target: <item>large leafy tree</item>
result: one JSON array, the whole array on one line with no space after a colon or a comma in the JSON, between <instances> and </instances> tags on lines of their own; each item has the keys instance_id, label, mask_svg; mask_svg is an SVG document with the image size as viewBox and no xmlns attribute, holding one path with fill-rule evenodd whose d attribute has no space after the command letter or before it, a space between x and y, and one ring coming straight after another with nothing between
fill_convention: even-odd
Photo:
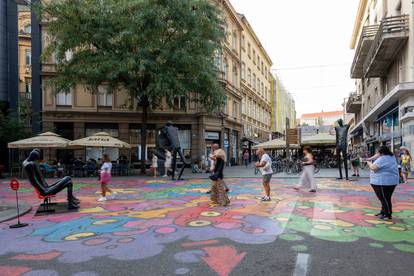
<instances>
[{"instance_id":1,"label":"large leafy tree","mask_svg":"<svg viewBox=\"0 0 414 276\"><path fill-rule=\"evenodd\" d=\"M57 0L39 5L38 10L42 20L48 20L48 32L52 41L44 52L44 58L54 54L57 60L57 75L52 81L56 91L66 91L78 83L82 83L92 92L97 92L98 86L105 82L111 92L121 88L128 91L131 101L131 107L142 113L141 144L144 149L146 145L146 127L149 111L164 98L171 107L176 96L187 96L190 92L196 94L196 100L201 102L206 110L215 111L223 104L225 97L223 90L216 77L216 55L220 50L225 33L222 27L221 15L217 7L208 0ZM144 150L141 150L141 171L145 172ZM74 53L68 58L68 52Z\"/></svg>"}]
</instances>

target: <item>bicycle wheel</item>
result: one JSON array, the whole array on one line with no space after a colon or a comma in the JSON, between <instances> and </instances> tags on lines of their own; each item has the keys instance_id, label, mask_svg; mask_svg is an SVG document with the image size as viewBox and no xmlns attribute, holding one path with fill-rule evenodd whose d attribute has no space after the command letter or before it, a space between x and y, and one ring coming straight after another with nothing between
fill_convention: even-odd
<instances>
[{"instance_id":1,"label":"bicycle wheel","mask_svg":"<svg viewBox=\"0 0 414 276\"><path fill-rule=\"evenodd\" d=\"M283 167L281 162L278 162L277 165L277 171L276 169L277 173L281 173L283 171Z\"/></svg>"},{"instance_id":2,"label":"bicycle wheel","mask_svg":"<svg viewBox=\"0 0 414 276\"><path fill-rule=\"evenodd\" d=\"M276 173L277 166L277 162L273 161L271 166L274 173L275 171Z\"/></svg>"}]
</instances>

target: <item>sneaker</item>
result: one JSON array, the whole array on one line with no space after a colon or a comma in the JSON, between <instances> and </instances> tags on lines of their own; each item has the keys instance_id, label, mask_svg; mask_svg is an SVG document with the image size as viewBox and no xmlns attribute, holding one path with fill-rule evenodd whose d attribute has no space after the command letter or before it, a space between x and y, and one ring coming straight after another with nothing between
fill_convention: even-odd
<instances>
[{"instance_id":1,"label":"sneaker","mask_svg":"<svg viewBox=\"0 0 414 276\"><path fill-rule=\"evenodd\" d=\"M117 192L113 192L109 197L109 199L115 199L118 195L118 193Z\"/></svg>"},{"instance_id":2,"label":"sneaker","mask_svg":"<svg viewBox=\"0 0 414 276\"><path fill-rule=\"evenodd\" d=\"M79 208L79 205L75 203L68 203L68 207L66 207L70 210L77 209Z\"/></svg>"},{"instance_id":3,"label":"sneaker","mask_svg":"<svg viewBox=\"0 0 414 276\"><path fill-rule=\"evenodd\" d=\"M378 217L383 215L383 213L381 212L374 215L374 216Z\"/></svg>"},{"instance_id":4,"label":"sneaker","mask_svg":"<svg viewBox=\"0 0 414 276\"><path fill-rule=\"evenodd\" d=\"M382 220L392 220L392 216L391 215L387 216L389 215L382 215L378 218Z\"/></svg>"},{"instance_id":5,"label":"sneaker","mask_svg":"<svg viewBox=\"0 0 414 276\"><path fill-rule=\"evenodd\" d=\"M311 190L308 191L314 193L317 191L315 189L311 189Z\"/></svg>"},{"instance_id":6,"label":"sneaker","mask_svg":"<svg viewBox=\"0 0 414 276\"><path fill-rule=\"evenodd\" d=\"M101 197L96 201L101 202L107 201L107 198L105 197Z\"/></svg>"},{"instance_id":7,"label":"sneaker","mask_svg":"<svg viewBox=\"0 0 414 276\"><path fill-rule=\"evenodd\" d=\"M205 193L207 194L211 194L211 190L209 190Z\"/></svg>"},{"instance_id":8,"label":"sneaker","mask_svg":"<svg viewBox=\"0 0 414 276\"><path fill-rule=\"evenodd\" d=\"M358 176L356 174L352 174L352 176Z\"/></svg>"},{"instance_id":9,"label":"sneaker","mask_svg":"<svg viewBox=\"0 0 414 276\"><path fill-rule=\"evenodd\" d=\"M166 175L161 176L164 178L165 178L169 177Z\"/></svg>"},{"instance_id":10,"label":"sneaker","mask_svg":"<svg viewBox=\"0 0 414 276\"><path fill-rule=\"evenodd\" d=\"M266 202L271 201L271 198L267 196L263 196L265 197L262 197L261 201Z\"/></svg>"}]
</instances>

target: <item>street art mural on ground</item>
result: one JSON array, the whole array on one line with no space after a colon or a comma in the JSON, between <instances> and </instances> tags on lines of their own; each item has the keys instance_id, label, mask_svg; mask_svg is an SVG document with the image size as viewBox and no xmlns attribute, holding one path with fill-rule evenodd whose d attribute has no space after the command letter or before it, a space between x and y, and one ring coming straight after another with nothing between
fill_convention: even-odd
<instances>
[{"instance_id":1,"label":"street art mural on ground","mask_svg":"<svg viewBox=\"0 0 414 276\"><path fill-rule=\"evenodd\" d=\"M29 227L11 231L4 222L0 228L0 257L7 254L13 260L31 260L35 261L56 260L63 263L74 264L88 261L98 257L105 257L117 260L140 260L156 256L169 244L179 241L180 247L173 259L183 267L174 272L178 275L189 273L192 263L203 263L219 275L227 275L245 258L247 253L237 249L237 244L267 244L279 239L292 242L292 251L307 252L306 238L310 236L323 240L345 243L351 243L363 238L370 240L369 247L378 248L391 245L397 251L414 253L414 184L399 185L394 198L394 221L379 221L374 215L378 210L379 204L366 180L359 182L339 182L329 179L318 179L319 193L296 192L292 188L297 179L276 179L272 180L273 196L271 202L261 203L259 199L261 192L261 178L226 179L231 189L231 205L227 207L213 206L205 193L209 187L209 180L195 180L177 181L145 179L114 181L113 186L119 195L115 200L98 203L99 188L95 181L89 180L76 181L75 192L82 202L79 212L41 216L33 216L33 212L24 216L23 220L30 223ZM19 191L21 199L34 205L38 205L32 189L27 183L23 183L23 188ZM28 275L35 272L29 267L0 266L0 270L18 275ZM0 202L13 202L15 196L8 188L8 183L1 183L0 188Z\"/></svg>"}]
</instances>

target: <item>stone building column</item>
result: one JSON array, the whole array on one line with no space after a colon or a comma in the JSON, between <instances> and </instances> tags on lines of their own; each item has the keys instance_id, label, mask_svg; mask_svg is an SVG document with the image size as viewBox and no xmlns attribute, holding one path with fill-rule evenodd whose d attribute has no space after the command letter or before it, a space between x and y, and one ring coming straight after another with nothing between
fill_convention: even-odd
<instances>
[{"instance_id":1,"label":"stone building column","mask_svg":"<svg viewBox=\"0 0 414 276\"><path fill-rule=\"evenodd\" d=\"M43 153L43 158L48 161L56 159L56 150L52 149L48 149L46 148L41 150ZM47 132L55 132L54 127L54 123L49 121L45 122L43 122L42 126L43 128L42 133Z\"/></svg>"},{"instance_id":2,"label":"stone building column","mask_svg":"<svg viewBox=\"0 0 414 276\"><path fill-rule=\"evenodd\" d=\"M85 123L83 122L74 122L74 140L79 139L85 137ZM77 149L75 150L74 151L74 158L82 157L84 160L86 150L84 149Z\"/></svg>"},{"instance_id":3,"label":"stone building column","mask_svg":"<svg viewBox=\"0 0 414 276\"><path fill-rule=\"evenodd\" d=\"M199 116L196 125L192 125L192 144L194 155L197 160L201 160L206 146L205 139L205 117L203 116ZM206 160L202 160L203 162Z\"/></svg>"},{"instance_id":4,"label":"stone building column","mask_svg":"<svg viewBox=\"0 0 414 276\"><path fill-rule=\"evenodd\" d=\"M122 141L128 143L130 143L129 130L129 124L127 123L119 123L118 127L119 129L119 136L118 138ZM130 157L130 149L120 149L119 151L119 155L125 155L128 159L129 161Z\"/></svg>"}]
</instances>

